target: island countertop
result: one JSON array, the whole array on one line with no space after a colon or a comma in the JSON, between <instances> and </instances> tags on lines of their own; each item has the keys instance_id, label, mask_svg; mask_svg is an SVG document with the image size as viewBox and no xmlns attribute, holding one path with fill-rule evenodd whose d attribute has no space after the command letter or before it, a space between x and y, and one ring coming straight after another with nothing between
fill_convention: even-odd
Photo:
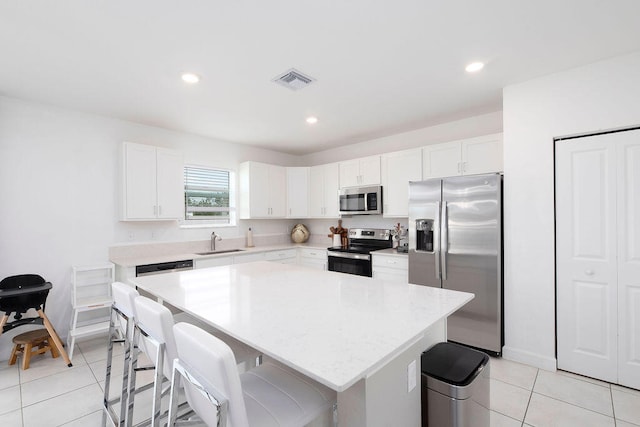
<instances>
[{"instance_id":1,"label":"island countertop","mask_svg":"<svg viewBox=\"0 0 640 427\"><path fill-rule=\"evenodd\" d=\"M401 284L340 273L314 270L302 267L261 261L257 262L178 272L131 279L137 287L193 315L255 348L339 392L345 390L359 380L372 374L408 347L416 343L430 326L450 315L473 298L472 294L422 286Z\"/></svg>"}]
</instances>

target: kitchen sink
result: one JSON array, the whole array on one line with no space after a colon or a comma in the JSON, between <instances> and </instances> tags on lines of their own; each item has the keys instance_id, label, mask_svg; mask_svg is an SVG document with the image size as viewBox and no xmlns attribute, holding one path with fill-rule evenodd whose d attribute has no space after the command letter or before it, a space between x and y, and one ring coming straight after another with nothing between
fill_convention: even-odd
<instances>
[{"instance_id":1,"label":"kitchen sink","mask_svg":"<svg viewBox=\"0 0 640 427\"><path fill-rule=\"evenodd\" d=\"M228 253L241 252L245 250L241 249L231 249L229 250L220 250L204 252L196 253L198 255L208 255L223 254Z\"/></svg>"}]
</instances>

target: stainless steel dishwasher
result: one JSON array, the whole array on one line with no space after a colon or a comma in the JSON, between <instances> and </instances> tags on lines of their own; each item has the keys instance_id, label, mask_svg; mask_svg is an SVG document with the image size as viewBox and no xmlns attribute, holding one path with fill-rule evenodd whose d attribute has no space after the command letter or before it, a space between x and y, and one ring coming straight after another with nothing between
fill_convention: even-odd
<instances>
[{"instance_id":1,"label":"stainless steel dishwasher","mask_svg":"<svg viewBox=\"0 0 640 427\"><path fill-rule=\"evenodd\" d=\"M193 269L193 260L182 260L180 261L175 261L160 263L141 265L136 266L136 277L174 272Z\"/></svg>"}]
</instances>

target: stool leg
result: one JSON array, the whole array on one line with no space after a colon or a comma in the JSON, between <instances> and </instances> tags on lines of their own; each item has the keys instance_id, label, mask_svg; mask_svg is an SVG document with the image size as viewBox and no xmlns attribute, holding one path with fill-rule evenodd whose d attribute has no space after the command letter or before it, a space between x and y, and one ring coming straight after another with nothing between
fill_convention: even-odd
<instances>
[{"instance_id":1,"label":"stool leg","mask_svg":"<svg viewBox=\"0 0 640 427\"><path fill-rule=\"evenodd\" d=\"M19 344L15 344L12 350L11 355L9 361L9 365L14 365L16 362L18 353L21 349L22 346Z\"/></svg>"},{"instance_id":2,"label":"stool leg","mask_svg":"<svg viewBox=\"0 0 640 427\"><path fill-rule=\"evenodd\" d=\"M4 330L4 326L5 326L8 320L9 316L6 314L4 314L2 318L1 320L0 318L0 335L2 335Z\"/></svg>"},{"instance_id":3,"label":"stool leg","mask_svg":"<svg viewBox=\"0 0 640 427\"><path fill-rule=\"evenodd\" d=\"M71 360L69 358L65 350L64 349L60 339L52 325L42 309L39 309L38 312L39 316L43 319L44 325L51 337L57 349L62 356L68 367L72 366Z\"/></svg>"},{"instance_id":4,"label":"stool leg","mask_svg":"<svg viewBox=\"0 0 640 427\"><path fill-rule=\"evenodd\" d=\"M23 356L23 370L27 370L29 367L32 350L32 345L31 343L27 343L24 347Z\"/></svg>"},{"instance_id":5,"label":"stool leg","mask_svg":"<svg viewBox=\"0 0 640 427\"><path fill-rule=\"evenodd\" d=\"M55 346L50 343L48 339L47 341L47 345L49 346L50 353L51 351L52 358L56 358L60 355Z\"/></svg>"}]
</instances>

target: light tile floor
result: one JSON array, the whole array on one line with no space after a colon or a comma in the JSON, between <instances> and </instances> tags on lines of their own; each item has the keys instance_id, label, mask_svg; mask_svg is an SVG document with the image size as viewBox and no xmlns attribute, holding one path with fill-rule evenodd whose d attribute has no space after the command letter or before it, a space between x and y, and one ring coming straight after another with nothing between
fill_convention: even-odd
<instances>
[{"instance_id":1,"label":"light tile floor","mask_svg":"<svg viewBox=\"0 0 640 427\"><path fill-rule=\"evenodd\" d=\"M561 371L550 372L502 359L491 358L491 427L532 426L560 426L565 427L612 426L625 427L640 426L640 391L630 389ZM40 427L67 426L88 427L100 425L106 353L106 339L98 338L93 340L80 342L74 353L73 367L68 369L61 359L53 359L48 355L34 357L28 370L22 371L17 364L9 367L6 361L0 362L0 427ZM113 366L114 376L121 372L122 347L115 345L116 362ZM140 384L150 379L142 377ZM114 383L113 389L120 390Z\"/></svg>"}]
</instances>

